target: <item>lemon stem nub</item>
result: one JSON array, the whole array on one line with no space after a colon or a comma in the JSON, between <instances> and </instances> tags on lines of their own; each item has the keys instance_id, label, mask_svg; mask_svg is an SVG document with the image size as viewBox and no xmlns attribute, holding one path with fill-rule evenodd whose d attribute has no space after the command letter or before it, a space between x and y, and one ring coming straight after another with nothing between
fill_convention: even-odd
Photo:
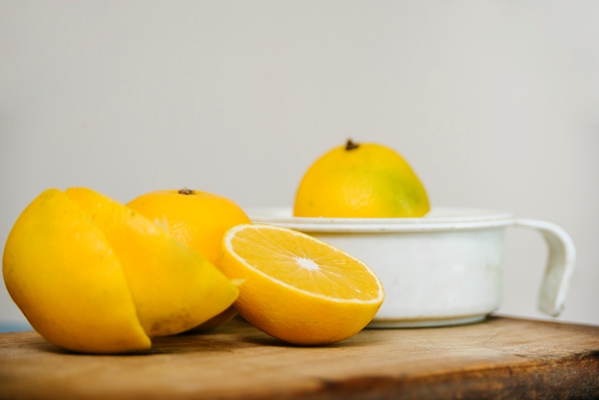
<instances>
[{"instance_id":1,"label":"lemon stem nub","mask_svg":"<svg viewBox=\"0 0 599 400\"><path fill-rule=\"evenodd\" d=\"M345 150L348 151L356 149L359 147L359 143L355 143L351 140L353 139L348 139L346 143L346 145Z\"/></svg>"},{"instance_id":2,"label":"lemon stem nub","mask_svg":"<svg viewBox=\"0 0 599 400\"><path fill-rule=\"evenodd\" d=\"M178 191L179 194L188 195L189 195L193 194L193 190L186 187L184 187Z\"/></svg>"}]
</instances>

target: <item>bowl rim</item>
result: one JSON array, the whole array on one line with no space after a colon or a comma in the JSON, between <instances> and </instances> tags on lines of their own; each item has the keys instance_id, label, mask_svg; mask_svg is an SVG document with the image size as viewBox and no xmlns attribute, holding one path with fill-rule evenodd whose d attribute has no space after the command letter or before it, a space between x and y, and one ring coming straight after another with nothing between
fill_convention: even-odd
<instances>
[{"instance_id":1,"label":"bowl rim","mask_svg":"<svg viewBox=\"0 0 599 400\"><path fill-rule=\"evenodd\" d=\"M421 218L339 218L317 217L293 217L291 207L251 207L244 209L253 223L277 225L306 232L416 232L498 228L512 225L516 222L514 215L509 212L497 210L461 207L433 207L427 215Z\"/></svg>"}]
</instances>

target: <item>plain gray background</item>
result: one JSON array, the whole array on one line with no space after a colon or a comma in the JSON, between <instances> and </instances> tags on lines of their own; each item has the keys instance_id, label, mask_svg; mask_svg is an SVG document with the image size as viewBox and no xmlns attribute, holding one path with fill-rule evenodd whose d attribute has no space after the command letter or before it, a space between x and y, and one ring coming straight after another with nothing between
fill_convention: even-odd
<instances>
[{"instance_id":1,"label":"plain gray background","mask_svg":"<svg viewBox=\"0 0 599 400\"><path fill-rule=\"evenodd\" d=\"M300 176L319 155L350 137L363 142L378 142L394 148L410 162L427 187L433 205L478 207L513 211L517 216L554 221L572 235L578 251L578 263L561 321L599 324L599 84L599 2L593 1L25 1L0 0L0 243L4 243L12 224L28 203L47 187L87 186L123 202L150 190L187 186L228 196L243 207L291 205ZM545 263L546 246L539 234L513 228L506 233L505 302L499 313L544 319L536 308L536 297ZM0 319L18 321L24 319L2 286L0 290Z\"/></svg>"}]
</instances>

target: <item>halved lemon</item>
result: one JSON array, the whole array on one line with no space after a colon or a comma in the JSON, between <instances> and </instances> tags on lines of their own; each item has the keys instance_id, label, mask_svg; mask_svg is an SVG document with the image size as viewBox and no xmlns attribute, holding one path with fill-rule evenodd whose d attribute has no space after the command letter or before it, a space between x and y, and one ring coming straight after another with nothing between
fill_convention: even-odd
<instances>
[{"instance_id":1,"label":"halved lemon","mask_svg":"<svg viewBox=\"0 0 599 400\"><path fill-rule=\"evenodd\" d=\"M362 330L372 319L383 302L384 296L383 285L376 275L366 264L346 253L318 239L292 229L260 224L244 224L229 229L223 238L223 254L220 267L229 278L240 283L240 293L235 305L239 313L250 323L271 336L293 344L306 345L317 345L334 343L350 337Z\"/></svg>"}]
</instances>

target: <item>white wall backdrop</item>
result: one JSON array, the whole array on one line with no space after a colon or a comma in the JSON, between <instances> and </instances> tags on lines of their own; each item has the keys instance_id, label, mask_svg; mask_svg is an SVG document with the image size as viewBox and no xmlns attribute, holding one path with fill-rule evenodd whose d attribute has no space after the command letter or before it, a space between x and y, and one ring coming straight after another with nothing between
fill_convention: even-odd
<instances>
[{"instance_id":1,"label":"white wall backdrop","mask_svg":"<svg viewBox=\"0 0 599 400\"><path fill-rule=\"evenodd\" d=\"M378 142L395 148L409 160L428 189L433 205L491 208L512 211L516 216L549 220L565 228L575 240L579 260L561 321L599 324L599 22L599 1L293 1L55 1L0 0L0 241L3 245L14 221L29 202L47 187L88 186L123 202L150 190L187 186L228 196L244 207L290 205L302 174L319 155L350 137L362 142ZM543 318L536 308L536 296L545 263L545 244L537 233L510 229L507 238L504 314ZM0 319L18 321L24 318L0 285Z\"/></svg>"}]
</instances>

